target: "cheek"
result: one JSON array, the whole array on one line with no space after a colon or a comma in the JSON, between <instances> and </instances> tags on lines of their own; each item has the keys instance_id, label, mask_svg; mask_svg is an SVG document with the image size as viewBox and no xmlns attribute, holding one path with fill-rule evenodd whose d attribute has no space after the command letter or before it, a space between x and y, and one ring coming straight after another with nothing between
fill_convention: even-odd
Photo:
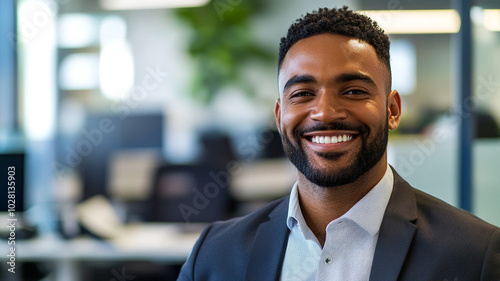
<instances>
[{"instance_id":1,"label":"cheek","mask_svg":"<svg viewBox=\"0 0 500 281\"><path fill-rule=\"evenodd\" d=\"M363 122L370 126L378 126L382 122L386 122L387 110L385 103L377 102L368 102L361 108L356 109L354 114L359 117L360 120L363 120Z\"/></svg>"},{"instance_id":2,"label":"cheek","mask_svg":"<svg viewBox=\"0 0 500 281\"><path fill-rule=\"evenodd\" d=\"M281 127L282 133L288 134L287 133L287 132L291 134L292 134L293 130L303 122L306 120L308 115L306 110L300 110L297 108L289 107L283 109L281 114Z\"/></svg>"}]
</instances>

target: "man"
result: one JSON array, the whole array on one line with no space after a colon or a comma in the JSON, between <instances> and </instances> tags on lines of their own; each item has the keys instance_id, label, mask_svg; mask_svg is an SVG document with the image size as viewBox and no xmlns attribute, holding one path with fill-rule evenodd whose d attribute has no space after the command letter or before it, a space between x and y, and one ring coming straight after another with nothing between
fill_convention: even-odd
<instances>
[{"instance_id":1,"label":"man","mask_svg":"<svg viewBox=\"0 0 500 281\"><path fill-rule=\"evenodd\" d=\"M387 151L388 131L396 129L401 117L401 103L399 93L391 88L391 76L389 58L389 39L373 20L344 8L340 9L322 9L306 15L291 26L286 37L281 39L279 60L278 81L280 95L275 107L276 120L286 154L297 169L298 179L289 196L274 202L245 217L212 224L202 233L180 275L178 280L439 280L500 280L500 229L409 186L387 163Z\"/></svg>"}]
</instances>

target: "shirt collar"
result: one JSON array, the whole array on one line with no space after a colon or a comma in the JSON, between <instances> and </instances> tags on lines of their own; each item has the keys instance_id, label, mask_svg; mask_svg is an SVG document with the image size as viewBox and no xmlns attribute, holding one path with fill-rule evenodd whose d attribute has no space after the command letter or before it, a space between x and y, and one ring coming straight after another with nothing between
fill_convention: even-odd
<instances>
[{"instance_id":1,"label":"shirt collar","mask_svg":"<svg viewBox=\"0 0 500 281\"><path fill-rule=\"evenodd\" d=\"M303 218L298 200L298 182L295 182L291 191L289 199L289 203L287 219L286 224L287 222L287 227L291 230L292 230L294 226L298 223L299 219L303 222Z\"/></svg>"},{"instance_id":2,"label":"shirt collar","mask_svg":"<svg viewBox=\"0 0 500 281\"><path fill-rule=\"evenodd\" d=\"M385 211L393 189L394 178L392 170L388 165L385 173L381 180L361 199L347 212L339 218L335 220L348 219L354 222L373 236L378 233ZM287 221L286 220L287 226L291 231L296 224L304 233L304 229L308 229L301 211L298 198L298 183L296 182L293 187L290 194Z\"/></svg>"}]
</instances>

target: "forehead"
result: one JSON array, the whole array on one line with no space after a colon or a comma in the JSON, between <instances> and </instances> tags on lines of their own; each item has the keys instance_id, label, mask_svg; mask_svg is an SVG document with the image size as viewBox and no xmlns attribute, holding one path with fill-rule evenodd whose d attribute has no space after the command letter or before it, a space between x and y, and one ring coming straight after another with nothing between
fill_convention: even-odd
<instances>
[{"instance_id":1,"label":"forehead","mask_svg":"<svg viewBox=\"0 0 500 281\"><path fill-rule=\"evenodd\" d=\"M344 73L353 73L358 72L369 76L381 87L386 87L388 70L379 59L373 46L364 41L354 38L339 35L327 34L320 34L300 40L291 47L284 58L279 75L279 86L281 92L287 80L296 75L310 75L314 77L318 80L324 79L330 79Z\"/></svg>"}]
</instances>

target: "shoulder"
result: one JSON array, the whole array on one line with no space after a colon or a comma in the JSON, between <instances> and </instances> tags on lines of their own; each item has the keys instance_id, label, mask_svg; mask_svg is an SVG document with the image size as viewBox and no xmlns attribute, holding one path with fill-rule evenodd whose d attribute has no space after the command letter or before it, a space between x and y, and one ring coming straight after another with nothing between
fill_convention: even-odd
<instances>
[{"instance_id":1,"label":"shoulder","mask_svg":"<svg viewBox=\"0 0 500 281\"><path fill-rule=\"evenodd\" d=\"M441 261L445 263L449 263L453 261L461 261L464 268L468 268L467 271L472 272L481 268L486 271L496 270L500 270L500 228L486 222L472 214L462 209L457 208L453 206L419 190L415 189L415 194L417 203L418 215L416 236L414 242L414 248L424 250L419 253L426 256L443 257ZM500 272L496 271L495 276L500 276ZM484 268L492 268L487 270Z\"/></svg>"},{"instance_id":2,"label":"shoulder","mask_svg":"<svg viewBox=\"0 0 500 281\"><path fill-rule=\"evenodd\" d=\"M406 274L418 273L420 278L428 280L442 280L449 277L443 276L462 276L459 280L479 280L479 275L486 280L498 280L489 276L500 277L500 228L488 223L468 212L453 206L433 196L412 187L395 173L395 182L393 194L398 194L393 197L391 210L386 210L394 216L398 216L414 225L414 234L407 258ZM422 276L423 267L427 278ZM390 224L386 226L390 229L395 225Z\"/></svg>"},{"instance_id":3,"label":"shoulder","mask_svg":"<svg viewBox=\"0 0 500 281\"><path fill-rule=\"evenodd\" d=\"M415 195L418 213L418 219L423 224L430 225L439 230L447 230L451 232L458 231L464 235L470 234L478 238L478 236L490 236L495 231L500 230L498 227L488 223L469 212L451 205L433 196L414 188Z\"/></svg>"},{"instance_id":4,"label":"shoulder","mask_svg":"<svg viewBox=\"0 0 500 281\"><path fill-rule=\"evenodd\" d=\"M394 188L393 195L397 194L393 201L397 211L411 213L407 218L413 217L420 228L425 226L430 227L436 231L444 232L461 230L459 232L473 232L490 233L500 230L498 227L488 223L469 212L451 205L431 195L413 187L394 171Z\"/></svg>"},{"instance_id":5,"label":"shoulder","mask_svg":"<svg viewBox=\"0 0 500 281\"><path fill-rule=\"evenodd\" d=\"M211 235L221 235L219 236L231 235L241 233L246 233L246 234L254 232L259 225L269 219L269 217L278 212L287 211L288 209L288 196L282 198L272 202L245 216L231 219L226 221L220 221L213 223L210 227L210 231Z\"/></svg>"},{"instance_id":6,"label":"shoulder","mask_svg":"<svg viewBox=\"0 0 500 281\"><path fill-rule=\"evenodd\" d=\"M411 186L405 182L398 181L398 188L410 189L414 197L416 234L414 244L421 249L426 249L426 254L433 253L437 256L445 253L456 258L467 258L476 257L480 261L492 244L497 244L500 236L500 228L484 221L471 213L462 209L453 206L437 198Z\"/></svg>"},{"instance_id":7,"label":"shoulder","mask_svg":"<svg viewBox=\"0 0 500 281\"><path fill-rule=\"evenodd\" d=\"M283 220L283 228L286 228L285 220L288 208L288 196L270 203L256 211L243 217L236 218L229 220L216 222L211 224L203 231L195 245L187 261L182 268L180 280L194 280L203 279L207 276L216 277L227 280L227 276L240 276L246 269L253 244L260 226L272 219L279 220Z\"/></svg>"}]
</instances>

